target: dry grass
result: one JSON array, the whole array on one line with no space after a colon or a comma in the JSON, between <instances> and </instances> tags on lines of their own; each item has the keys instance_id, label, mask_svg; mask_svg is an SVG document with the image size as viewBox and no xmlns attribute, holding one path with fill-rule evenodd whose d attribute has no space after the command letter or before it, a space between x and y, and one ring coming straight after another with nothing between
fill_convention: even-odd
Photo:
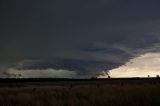
<instances>
[{"instance_id":1,"label":"dry grass","mask_svg":"<svg viewBox=\"0 0 160 106\"><path fill-rule=\"evenodd\" d=\"M0 90L0 106L156 106L160 105L160 99L159 101L160 91L160 84L143 84L141 85L98 85L100 86L95 85L89 86L90 85L68 86L57 86L33 87L11 87L13 88L5 87L1 87Z\"/></svg>"}]
</instances>

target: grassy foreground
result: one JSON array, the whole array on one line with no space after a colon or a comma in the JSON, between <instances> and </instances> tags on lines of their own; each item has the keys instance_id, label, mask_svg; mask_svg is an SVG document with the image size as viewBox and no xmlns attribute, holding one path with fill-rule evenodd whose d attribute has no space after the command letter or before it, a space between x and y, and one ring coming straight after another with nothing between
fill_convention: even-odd
<instances>
[{"instance_id":1,"label":"grassy foreground","mask_svg":"<svg viewBox=\"0 0 160 106\"><path fill-rule=\"evenodd\" d=\"M38 86L20 87L1 87L0 90L0 106L159 106L160 104L160 84L144 84L140 85L136 84L138 85L87 85L67 86L46 86L42 87Z\"/></svg>"}]
</instances>

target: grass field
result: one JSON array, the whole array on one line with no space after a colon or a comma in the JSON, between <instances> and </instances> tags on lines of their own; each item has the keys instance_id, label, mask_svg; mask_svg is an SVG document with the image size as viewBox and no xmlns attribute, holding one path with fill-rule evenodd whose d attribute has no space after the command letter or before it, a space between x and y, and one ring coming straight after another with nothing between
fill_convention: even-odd
<instances>
[{"instance_id":1,"label":"grass field","mask_svg":"<svg viewBox=\"0 0 160 106\"><path fill-rule=\"evenodd\" d=\"M38 86L18 87L1 87L0 90L0 106L159 106L160 104L160 84L128 84L124 85L116 84L114 85L81 85L71 86L73 85L67 86Z\"/></svg>"}]
</instances>

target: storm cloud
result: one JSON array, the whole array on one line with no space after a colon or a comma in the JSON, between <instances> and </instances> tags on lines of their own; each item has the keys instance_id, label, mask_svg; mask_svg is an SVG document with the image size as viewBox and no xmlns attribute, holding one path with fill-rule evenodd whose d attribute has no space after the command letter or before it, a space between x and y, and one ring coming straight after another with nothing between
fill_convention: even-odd
<instances>
[{"instance_id":1,"label":"storm cloud","mask_svg":"<svg viewBox=\"0 0 160 106\"><path fill-rule=\"evenodd\" d=\"M89 77L105 69L109 70L124 64L130 60L130 59L147 52L159 52L160 50L159 46L160 38L160 1L158 0L113 0L81 0L77 1L73 0L12 0L1 0L0 3L0 66L1 75L2 74L10 69L23 70L38 70L45 71L46 69L63 70L67 70L75 72L77 77Z\"/></svg>"}]
</instances>

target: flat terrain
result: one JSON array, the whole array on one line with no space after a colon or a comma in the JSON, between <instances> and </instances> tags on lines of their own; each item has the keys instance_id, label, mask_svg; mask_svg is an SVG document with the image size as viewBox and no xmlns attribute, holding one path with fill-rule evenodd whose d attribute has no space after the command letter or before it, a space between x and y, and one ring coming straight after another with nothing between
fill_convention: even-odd
<instances>
[{"instance_id":1,"label":"flat terrain","mask_svg":"<svg viewBox=\"0 0 160 106\"><path fill-rule=\"evenodd\" d=\"M0 82L0 106L159 106L160 104L160 79L158 78L127 78L125 79L103 79L99 80L95 79L31 79L20 79L22 80L16 79L1 79Z\"/></svg>"}]
</instances>

